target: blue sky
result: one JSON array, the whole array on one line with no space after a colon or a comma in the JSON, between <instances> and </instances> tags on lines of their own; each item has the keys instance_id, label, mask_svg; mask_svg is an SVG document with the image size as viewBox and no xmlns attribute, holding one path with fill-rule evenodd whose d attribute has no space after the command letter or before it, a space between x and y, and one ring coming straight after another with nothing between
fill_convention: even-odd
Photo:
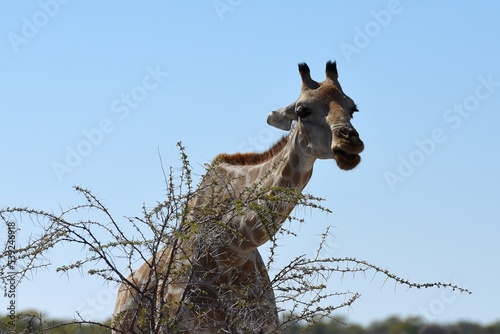
<instances>
[{"instance_id":1,"label":"blue sky","mask_svg":"<svg viewBox=\"0 0 500 334\"><path fill-rule=\"evenodd\" d=\"M0 76L0 146L3 158L0 167L0 206L28 206L55 212L81 201L71 187L78 184L96 192L117 217L139 215L142 204L152 206L165 198L159 152L166 166L180 166L176 142L183 141L197 174L219 152L262 151L284 134L266 125L266 114L297 99L300 86L297 63L308 62L314 79L323 80L325 61L336 60L343 90L356 101L360 111L352 121L366 145L361 164L351 172L340 171L333 161L318 161L306 191L323 198L334 214L326 215L300 211L307 219L307 225L291 227L299 234L298 239L282 238L278 267L299 254L312 254L324 229L331 224L335 237L329 240L331 256L350 256L364 259L417 282L450 281L471 289L474 295L456 295L444 290L409 290L384 281L380 275L329 280L331 291L358 290L363 297L343 312L351 322L365 323L391 315L420 316L429 321L448 322L463 319L486 323L498 320L499 239L500 235L498 130L500 105L500 45L498 41L500 3L493 1L470 2L392 1L349 2L345 1L290 1L282 4L259 1L208 1L88 2L42 0L35 2L11 1L0 14ZM57 274L52 266L21 285L17 301L18 309L37 308L52 316L73 317L77 310L96 319L108 318L113 308L115 288L104 286L99 280L76 273L69 276ZM55 249L50 255L55 266L80 255L69 248ZM20 221L20 237L29 234L34 225L28 220Z\"/></svg>"}]
</instances>

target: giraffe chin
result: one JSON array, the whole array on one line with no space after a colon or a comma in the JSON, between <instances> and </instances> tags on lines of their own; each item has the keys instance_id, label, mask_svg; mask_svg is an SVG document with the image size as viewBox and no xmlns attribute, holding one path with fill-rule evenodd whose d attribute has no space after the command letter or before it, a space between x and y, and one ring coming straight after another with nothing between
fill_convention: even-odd
<instances>
[{"instance_id":1,"label":"giraffe chin","mask_svg":"<svg viewBox=\"0 0 500 334\"><path fill-rule=\"evenodd\" d=\"M336 162L339 168L343 170L349 170L353 169L360 163L361 159L360 155L358 154L352 154L342 150L334 150L334 159Z\"/></svg>"}]
</instances>

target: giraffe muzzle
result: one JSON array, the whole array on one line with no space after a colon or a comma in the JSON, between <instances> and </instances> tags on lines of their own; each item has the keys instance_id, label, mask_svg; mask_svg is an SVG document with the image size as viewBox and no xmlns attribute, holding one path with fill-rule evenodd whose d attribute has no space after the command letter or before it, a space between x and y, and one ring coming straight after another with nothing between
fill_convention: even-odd
<instances>
[{"instance_id":1,"label":"giraffe muzzle","mask_svg":"<svg viewBox=\"0 0 500 334\"><path fill-rule=\"evenodd\" d=\"M341 128L334 132L334 143L333 148L334 158L340 168L344 170L350 170L356 167L360 163L361 159L360 154L364 149L364 145L363 141L359 137L358 132L351 126L347 126Z\"/></svg>"}]
</instances>

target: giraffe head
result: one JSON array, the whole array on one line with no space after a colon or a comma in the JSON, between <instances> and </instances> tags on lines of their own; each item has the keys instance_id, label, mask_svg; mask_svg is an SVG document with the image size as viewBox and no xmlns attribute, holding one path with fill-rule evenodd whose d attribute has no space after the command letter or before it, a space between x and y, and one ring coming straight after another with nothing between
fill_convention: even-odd
<instances>
[{"instance_id":1,"label":"giraffe head","mask_svg":"<svg viewBox=\"0 0 500 334\"><path fill-rule=\"evenodd\" d=\"M297 139L303 153L317 159L334 159L339 167L344 170L350 170L357 166L361 160L359 154L363 151L364 145L357 132L350 122L354 112L358 111L353 100L344 93L338 81L338 74L335 62L328 61L326 65L326 79L320 83L311 79L309 67L304 62L298 65L302 83L301 92L297 101L288 106L270 113L267 120L268 124L287 131L291 129L292 122L296 120Z\"/></svg>"}]
</instances>

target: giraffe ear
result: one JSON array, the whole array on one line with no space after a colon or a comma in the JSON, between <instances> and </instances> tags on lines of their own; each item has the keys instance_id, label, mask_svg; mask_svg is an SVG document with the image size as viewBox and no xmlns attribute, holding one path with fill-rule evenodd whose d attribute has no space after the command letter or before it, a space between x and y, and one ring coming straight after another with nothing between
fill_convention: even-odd
<instances>
[{"instance_id":1,"label":"giraffe ear","mask_svg":"<svg viewBox=\"0 0 500 334\"><path fill-rule=\"evenodd\" d=\"M291 129L291 125L294 120L297 120L297 116L295 112L295 103L294 103L286 107L273 111L268 115L267 122L270 125L283 130L287 131Z\"/></svg>"}]
</instances>

